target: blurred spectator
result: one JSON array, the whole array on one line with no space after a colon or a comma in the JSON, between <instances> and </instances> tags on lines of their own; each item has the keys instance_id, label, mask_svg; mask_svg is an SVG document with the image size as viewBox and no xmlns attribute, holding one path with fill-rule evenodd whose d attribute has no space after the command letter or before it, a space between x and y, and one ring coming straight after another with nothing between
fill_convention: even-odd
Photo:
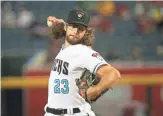
<instances>
[{"instance_id":1,"label":"blurred spectator","mask_svg":"<svg viewBox=\"0 0 163 116\"><path fill-rule=\"evenodd\" d=\"M100 14L104 16L112 16L115 11L115 6L114 2L110 1L100 1L97 5L97 10L99 13Z\"/></svg>"},{"instance_id":2,"label":"blurred spectator","mask_svg":"<svg viewBox=\"0 0 163 116\"><path fill-rule=\"evenodd\" d=\"M35 20L35 16L34 16L33 12L27 10L27 9L23 7L21 8L20 9L20 10L18 14L17 21L17 27L20 28L28 28L33 21Z\"/></svg>"},{"instance_id":3,"label":"blurred spectator","mask_svg":"<svg viewBox=\"0 0 163 116\"><path fill-rule=\"evenodd\" d=\"M121 16L124 21L127 21L131 19L131 15L128 9L124 10L124 11Z\"/></svg>"},{"instance_id":4,"label":"blurred spectator","mask_svg":"<svg viewBox=\"0 0 163 116\"><path fill-rule=\"evenodd\" d=\"M12 9L12 4L11 6L10 2L6 2L8 3L5 3L2 9L2 26L9 28L15 28L16 26L16 17L15 13Z\"/></svg>"},{"instance_id":5,"label":"blurred spectator","mask_svg":"<svg viewBox=\"0 0 163 116\"><path fill-rule=\"evenodd\" d=\"M117 7L116 11L116 15L123 20L127 21L131 19L131 15L127 5L125 4L118 4Z\"/></svg>"},{"instance_id":6,"label":"blurred spectator","mask_svg":"<svg viewBox=\"0 0 163 116\"><path fill-rule=\"evenodd\" d=\"M137 28L139 33L150 33L154 31L156 27L155 22L155 21L151 19L152 18L145 16L147 15L143 15L143 16L138 17L137 21L138 27Z\"/></svg>"},{"instance_id":7,"label":"blurred spectator","mask_svg":"<svg viewBox=\"0 0 163 116\"><path fill-rule=\"evenodd\" d=\"M92 16L91 20L89 24L90 27L95 28L96 31L99 32L113 32L114 30L112 23L109 19L103 16L99 15L95 16Z\"/></svg>"},{"instance_id":8,"label":"blurred spectator","mask_svg":"<svg viewBox=\"0 0 163 116\"><path fill-rule=\"evenodd\" d=\"M151 1L148 5L147 14L146 12L147 16L148 16L154 20L157 21L159 21L161 17L160 18L161 14L160 16L160 11L159 7L155 6L157 5L152 4L152 3Z\"/></svg>"},{"instance_id":9,"label":"blurred spectator","mask_svg":"<svg viewBox=\"0 0 163 116\"><path fill-rule=\"evenodd\" d=\"M42 50L34 55L24 66L24 69L22 70L28 70L28 69L32 70L33 69L50 69L52 65L53 61L57 54L60 50L63 43L64 39L52 40L52 38L49 42L47 49L43 50Z\"/></svg>"},{"instance_id":10,"label":"blurred spectator","mask_svg":"<svg viewBox=\"0 0 163 116\"><path fill-rule=\"evenodd\" d=\"M137 17L141 16L145 14L145 10L144 5L140 2L136 2L134 10L135 14Z\"/></svg>"}]
</instances>

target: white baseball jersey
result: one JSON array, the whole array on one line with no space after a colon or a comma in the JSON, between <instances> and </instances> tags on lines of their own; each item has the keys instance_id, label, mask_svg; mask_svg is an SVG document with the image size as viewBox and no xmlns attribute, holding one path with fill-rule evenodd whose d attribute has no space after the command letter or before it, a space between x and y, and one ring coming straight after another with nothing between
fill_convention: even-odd
<instances>
[{"instance_id":1,"label":"white baseball jersey","mask_svg":"<svg viewBox=\"0 0 163 116\"><path fill-rule=\"evenodd\" d=\"M63 47L61 50L54 60L53 66L51 70L48 87L48 102L46 106L50 107L51 108L73 108L81 106L85 106L90 107L90 105L79 95L78 91L79 91L77 86L76 83L76 79L80 78L81 75L85 67L86 68L91 72L95 74L99 66L106 64L108 63L98 54L98 53L84 45L80 44L76 44L78 45L73 45L63 49Z\"/></svg>"}]
</instances>

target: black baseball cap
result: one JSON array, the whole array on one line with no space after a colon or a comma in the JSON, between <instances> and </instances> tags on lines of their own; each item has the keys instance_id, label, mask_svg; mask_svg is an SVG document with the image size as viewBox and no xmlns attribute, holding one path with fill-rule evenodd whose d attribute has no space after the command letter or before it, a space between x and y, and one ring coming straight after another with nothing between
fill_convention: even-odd
<instances>
[{"instance_id":1,"label":"black baseball cap","mask_svg":"<svg viewBox=\"0 0 163 116\"><path fill-rule=\"evenodd\" d=\"M80 9L74 9L70 11L68 15L67 23L70 24L80 24L85 26L88 27L88 24L90 20L90 17L87 11Z\"/></svg>"}]
</instances>

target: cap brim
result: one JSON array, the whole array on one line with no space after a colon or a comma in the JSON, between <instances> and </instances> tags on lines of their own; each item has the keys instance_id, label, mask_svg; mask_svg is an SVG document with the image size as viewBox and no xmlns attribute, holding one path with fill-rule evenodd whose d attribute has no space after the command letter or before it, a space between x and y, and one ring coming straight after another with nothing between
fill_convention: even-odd
<instances>
[{"instance_id":1,"label":"cap brim","mask_svg":"<svg viewBox=\"0 0 163 116\"><path fill-rule=\"evenodd\" d=\"M87 27L89 26L81 22L77 21L72 21L74 22L66 22L69 24L78 24L82 25L86 27Z\"/></svg>"}]
</instances>

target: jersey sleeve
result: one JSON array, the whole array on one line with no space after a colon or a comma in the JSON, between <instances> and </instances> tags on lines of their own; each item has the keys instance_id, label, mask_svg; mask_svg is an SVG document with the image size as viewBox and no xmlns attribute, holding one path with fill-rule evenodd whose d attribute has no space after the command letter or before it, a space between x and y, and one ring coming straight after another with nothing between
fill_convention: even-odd
<instances>
[{"instance_id":1,"label":"jersey sleeve","mask_svg":"<svg viewBox=\"0 0 163 116\"><path fill-rule=\"evenodd\" d=\"M108 64L104 59L99 53L95 51L90 49L90 51L89 49L86 53L85 51L85 55L82 57L84 57L83 60L84 58L83 67L88 69L91 73L96 74L96 72L99 67L103 65L107 65Z\"/></svg>"}]
</instances>

